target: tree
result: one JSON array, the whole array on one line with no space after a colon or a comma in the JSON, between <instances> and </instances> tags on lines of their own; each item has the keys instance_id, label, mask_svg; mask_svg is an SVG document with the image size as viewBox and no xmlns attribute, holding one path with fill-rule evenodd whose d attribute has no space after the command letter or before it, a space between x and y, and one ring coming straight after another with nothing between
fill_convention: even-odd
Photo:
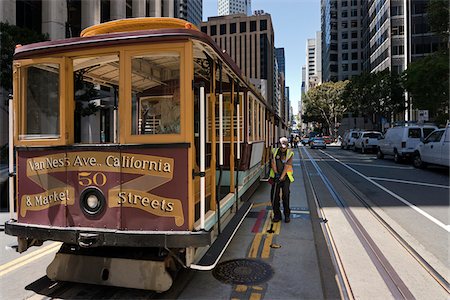
<instances>
[{"instance_id":1,"label":"tree","mask_svg":"<svg viewBox=\"0 0 450 300\"><path fill-rule=\"evenodd\" d=\"M439 51L414 62L409 65L407 70L403 73L403 84L412 97L412 103L414 108L424 110L428 110L433 119L440 124L444 123L449 117L448 113L449 81L449 57L447 51Z\"/></svg>"},{"instance_id":2,"label":"tree","mask_svg":"<svg viewBox=\"0 0 450 300\"><path fill-rule=\"evenodd\" d=\"M429 0L428 7L427 6L428 21L432 32L438 34L443 40L444 44L448 45L449 29L449 4L448 0Z\"/></svg>"},{"instance_id":3,"label":"tree","mask_svg":"<svg viewBox=\"0 0 450 300\"><path fill-rule=\"evenodd\" d=\"M375 116L379 120L383 117L389 119L392 115L403 111L405 107L403 94L404 92L399 75L392 73L388 70L375 73L364 73L358 76L352 77L343 94L345 100L344 104L347 108L347 110L367 116ZM382 125L378 123L379 128Z\"/></svg>"},{"instance_id":4,"label":"tree","mask_svg":"<svg viewBox=\"0 0 450 300\"><path fill-rule=\"evenodd\" d=\"M39 34L29 29L3 23L0 22L0 46L1 62L0 85L3 88L8 91L12 91L12 68L13 56L16 44L28 44L48 40L48 35Z\"/></svg>"},{"instance_id":5,"label":"tree","mask_svg":"<svg viewBox=\"0 0 450 300\"><path fill-rule=\"evenodd\" d=\"M339 82L327 82L308 90L304 102L306 116L316 116L316 118L324 121L328 128L329 135L335 136L334 128L336 130L336 125L341 118L345 108L343 104L343 93L348 81L341 81Z\"/></svg>"}]
</instances>

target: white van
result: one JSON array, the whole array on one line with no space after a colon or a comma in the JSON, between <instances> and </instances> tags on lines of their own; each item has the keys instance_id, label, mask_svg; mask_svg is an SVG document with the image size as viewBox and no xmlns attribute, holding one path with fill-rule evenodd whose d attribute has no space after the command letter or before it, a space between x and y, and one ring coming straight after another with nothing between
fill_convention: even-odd
<instances>
[{"instance_id":1,"label":"white van","mask_svg":"<svg viewBox=\"0 0 450 300\"><path fill-rule=\"evenodd\" d=\"M349 149L354 147L356 139L359 137L359 130L357 129L350 129L344 133L344 135L343 139L341 143L341 149Z\"/></svg>"},{"instance_id":2,"label":"white van","mask_svg":"<svg viewBox=\"0 0 450 300\"><path fill-rule=\"evenodd\" d=\"M405 159L411 158L418 144L432 132L438 128L432 125L405 125L403 126L398 126L389 128L384 136L379 140L377 152L377 156L380 160L386 155L390 155L394 157L394 161L398 163Z\"/></svg>"},{"instance_id":3,"label":"white van","mask_svg":"<svg viewBox=\"0 0 450 300\"><path fill-rule=\"evenodd\" d=\"M413 155L413 163L414 167L420 168L424 168L428 164L432 164L445 166L450 167L450 127L448 126L445 128L436 130L431 133L424 141L419 143Z\"/></svg>"}]
</instances>

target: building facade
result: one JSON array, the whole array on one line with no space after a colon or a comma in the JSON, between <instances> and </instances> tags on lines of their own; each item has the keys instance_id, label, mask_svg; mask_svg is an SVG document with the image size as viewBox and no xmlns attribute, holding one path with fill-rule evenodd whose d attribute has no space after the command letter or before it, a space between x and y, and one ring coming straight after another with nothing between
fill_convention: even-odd
<instances>
[{"instance_id":1,"label":"building facade","mask_svg":"<svg viewBox=\"0 0 450 300\"><path fill-rule=\"evenodd\" d=\"M321 33L317 31L316 39L308 39L307 42L306 55L304 91L306 93L309 89L314 87L318 85L322 82L322 71L321 48Z\"/></svg>"},{"instance_id":2,"label":"building facade","mask_svg":"<svg viewBox=\"0 0 450 300\"><path fill-rule=\"evenodd\" d=\"M367 1L363 0L344 0L340 1L334 0L322 0L321 5L322 33L321 37L322 39L322 79L324 81L339 81L348 79L361 73L363 69L363 61L365 44L362 42L365 30L363 20L368 12L363 9Z\"/></svg>"},{"instance_id":3,"label":"building facade","mask_svg":"<svg viewBox=\"0 0 450 300\"><path fill-rule=\"evenodd\" d=\"M442 43L441 39L436 35L431 33L429 25L427 21L427 8L428 0L411 0L407 1L399 0L380 0L369 2L369 33L370 31L369 50L370 56L368 62L371 72L376 72L388 69L394 72L399 73L403 72L407 67L409 63L418 59L430 53L437 51Z\"/></svg>"},{"instance_id":4,"label":"building facade","mask_svg":"<svg viewBox=\"0 0 450 300\"><path fill-rule=\"evenodd\" d=\"M47 33L52 40L78 36L83 29L90 26L104 22L119 19L141 17L175 17L187 20L198 26L202 19L202 0L36 0L32 1L22 0L9 0L7 1L0 1L0 22L6 22L10 24L28 28L40 33Z\"/></svg>"},{"instance_id":5,"label":"building facade","mask_svg":"<svg viewBox=\"0 0 450 300\"><path fill-rule=\"evenodd\" d=\"M276 65L278 72L278 84L273 85L275 89L277 89L280 96L280 107L282 107L281 116L283 116L286 124L292 124L292 113L290 107L291 107L289 95L289 88L286 84L285 77L286 79L285 56L285 48L275 48Z\"/></svg>"},{"instance_id":6,"label":"building facade","mask_svg":"<svg viewBox=\"0 0 450 300\"><path fill-rule=\"evenodd\" d=\"M251 14L251 0L218 0L218 16L222 16L236 14L244 14L248 16L252 15Z\"/></svg>"},{"instance_id":7,"label":"building facade","mask_svg":"<svg viewBox=\"0 0 450 300\"><path fill-rule=\"evenodd\" d=\"M257 87L268 102L279 112L280 108L277 103L276 89L275 89L277 77L275 66L274 33L270 14L263 14L248 16L243 14L232 15L213 17L208 18L208 21L201 24L201 31L211 36L221 49L227 52L236 63L246 77Z\"/></svg>"}]
</instances>

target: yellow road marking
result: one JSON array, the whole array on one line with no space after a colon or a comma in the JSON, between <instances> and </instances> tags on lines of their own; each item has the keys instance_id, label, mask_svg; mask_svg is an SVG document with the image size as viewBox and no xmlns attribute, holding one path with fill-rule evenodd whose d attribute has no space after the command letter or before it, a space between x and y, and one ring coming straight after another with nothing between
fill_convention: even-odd
<instances>
[{"instance_id":1,"label":"yellow road marking","mask_svg":"<svg viewBox=\"0 0 450 300\"><path fill-rule=\"evenodd\" d=\"M267 235L265 240L261 255L261 258L269 258L271 249L270 246L272 244L273 236L272 234L268 235Z\"/></svg>"},{"instance_id":2,"label":"yellow road marking","mask_svg":"<svg viewBox=\"0 0 450 300\"><path fill-rule=\"evenodd\" d=\"M257 233L255 236L254 241L253 239L252 245L249 252L249 257L256 258L256 256L257 256L260 243L261 243L262 235L261 233Z\"/></svg>"},{"instance_id":3,"label":"yellow road marking","mask_svg":"<svg viewBox=\"0 0 450 300\"><path fill-rule=\"evenodd\" d=\"M257 300L261 299L261 294L257 293L251 293L250 298L248 299L253 300Z\"/></svg>"},{"instance_id":4,"label":"yellow road marking","mask_svg":"<svg viewBox=\"0 0 450 300\"><path fill-rule=\"evenodd\" d=\"M246 292L248 287L249 286L243 285L237 285L235 289L236 292L242 292L240 293L245 292Z\"/></svg>"},{"instance_id":5,"label":"yellow road marking","mask_svg":"<svg viewBox=\"0 0 450 300\"><path fill-rule=\"evenodd\" d=\"M255 203L253 204L253 208L259 207L262 206L267 206L271 204L270 202L263 202L261 203Z\"/></svg>"},{"instance_id":6,"label":"yellow road marking","mask_svg":"<svg viewBox=\"0 0 450 300\"><path fill-rule=\"evenodd\" d=\"M18 258L5 264L0 266L0 277L5 275L8 273L17 269L42 257L58 250L62 243L56 242L53 243L44 247L40 249Z\"/></svg>"},{"instance_id":7,"label":"yellow road marking","mask_svg":"<svg viewBox=\"0 0 450 300\"><path fill-rule=\"evenodd\" d=\"M276 223L274 227L275 234L280 234L281 226L281 221L277 223Z\"/></svg>"}]
</instances>

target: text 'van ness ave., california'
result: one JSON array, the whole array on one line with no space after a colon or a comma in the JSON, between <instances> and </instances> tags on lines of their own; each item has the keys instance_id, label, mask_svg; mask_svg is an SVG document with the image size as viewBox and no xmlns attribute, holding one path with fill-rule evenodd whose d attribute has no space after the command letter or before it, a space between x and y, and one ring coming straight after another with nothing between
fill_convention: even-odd
<instances>
[{"instance_id":1,"label":"text 'van ness ave., california'","mask_svg":"<svg viewBox=\"0 0 450 300\"><path fill-rule=\"evenodd\" d=\"M54 172L63 171L58 169L66 168L70 169L83 167L94 168L117 168L166 173L173 173L173 159L167 158L137 154L123 153L105 153L81 152L75 155L74 153L62 154L58 154L50 156L32 158L28 160L29 170L33 172L40 171Z\"/></svg>"}]
</instances>

